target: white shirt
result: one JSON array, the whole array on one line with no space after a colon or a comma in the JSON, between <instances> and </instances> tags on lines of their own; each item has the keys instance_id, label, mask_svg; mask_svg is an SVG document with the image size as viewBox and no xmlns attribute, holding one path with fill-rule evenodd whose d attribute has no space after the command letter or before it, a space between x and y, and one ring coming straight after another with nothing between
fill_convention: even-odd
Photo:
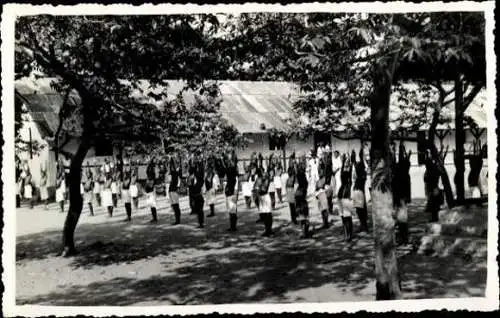
<instances>
[{"instance_id":1,"label":"white shirt","mask_svg":"<svg viewBox=\"0 0 500 318\"><path fill-rule=\"evenodd\" d=\"M332 168L335 173L336 170L340 170L342 167L342 162L340 156L336 158L334 156L332 159Z\"/></svg>"},{"instance_id":2,"label":"white shirt","mask_svg":"<svg viewBox=\"0 0 500 318\"><path fill-rule=\"evenodd\" d=\"M317 157L321 158L324 151L324 148L322 147L318 147L317 152Z\"/></svg>"}]
</instances>

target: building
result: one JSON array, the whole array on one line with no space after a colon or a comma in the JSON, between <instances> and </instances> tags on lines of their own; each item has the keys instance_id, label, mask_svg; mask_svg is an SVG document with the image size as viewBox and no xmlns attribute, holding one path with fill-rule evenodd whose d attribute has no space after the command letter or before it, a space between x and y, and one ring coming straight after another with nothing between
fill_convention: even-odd
<instances>
[{"instance_id":1,"label":"building","mask_svg":"<svg viewBox=\"0 0 500 318\"><path fill-rule=\"evenodd\" d=\"M319 142L327 142L336 150L345 153L359 149L361 141L345 136L341 138L342 132L332 135L318 132L304 139L293 136L283 149L279 149L269 135L269 128L283 129L287 128L288 120L294 116L293 103L300 93L292 83L276 82L220 81L220 89L222 97L220 110L221 116L248 138L248 146L238 151L238 158L247 160L253 152L261 153L265 156L277 152L286 156L292 152L299 154L306 154ZM31 131L31 138L46 144L46 148L29 160L36 183L39 179L39 165L41 161L55 163L55 154L51 149L59 121L58 112L65 98L52 89L50 83L54 80L49 78L31 79L25 78L15 83L16 95L28 111L26 124L22 128L21 135L26 141ZM487 128L485 91L482 91L474 100L467 110L466 115L472 118L479 128L483 130ZM114 155L118 152L103 140L95 144L101 146L92 148L89 152L87 158L100 160ZM147 81L139 81L140 90L133 91L131 97L153 104L162 103L147 97L149 93L165 89L160 87L151 88ZM448 127L442 126L438 128L449 131L443 140L443 145L449 145L451 151L455 146L453 123ZM175 96L185 85L179 81L167 81L168 96ZM423 168L419 166L417 156L412 156L412 173L417 178L423 177ZM402 111L395 96L391 107L391 119L397 118ZM472 143L475 138L470 130L466 130L466 152L472 150ZM75 140L71 140L63 147L66 152L75 153L77 144ZM451 179L454 174L452 155L446 157L447 168ZM418 142L407 142L406 147L416 154L418 149ZM187 90L182 94L187 101L194 98L195 92ZM48 170L50 180L55 180L55 165L51 164ZM78 104L78 96L70 94L69 102ZM486 144L486 132L479 137ZM453 111L449 108L447 116L454 116ZM421 190L416 190L415 195L422 195ZM425 132L426 127L422 126L421 131Z\"/></svg>"}]
</instances>

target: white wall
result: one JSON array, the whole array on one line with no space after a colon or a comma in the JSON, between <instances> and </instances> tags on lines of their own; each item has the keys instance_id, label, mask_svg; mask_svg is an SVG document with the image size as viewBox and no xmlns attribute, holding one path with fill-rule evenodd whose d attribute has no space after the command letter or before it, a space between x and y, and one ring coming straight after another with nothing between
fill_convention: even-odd
<instances>
[{"instance_id":1,"label":"white wall","mask_svg":"<svg viewBox=\"0 0 500 318\"><path fill-rule=\"evenodd\" d=\"M20 135L23 140L29 141L29 133L31 128L31 137L32 141L38 141L39 143L44 145L44 147L38 154L34 154L31 159L28 152L17 153L21 160L27 160L33 177L33 181L37 187L40 183L40 174L41 164L44 162L47 168L48 184L48 188L56 185L56 172L57 174L55 154L49 147L47 142L43 139L38 128L38 127L29 114L26 115L26 120L20 130ZM84 166L88 162L92 163L96 160L99 162L103 162L106 157L95 157L95 152L94 148L90 148L84 161ZM72 140L65 145L64 150L71 153L76 153L78 144L77 140ZM114 149L114 154L116 154L118 150Z\"/></svg>"},{"instance_id":2,"label":"white wall","mask_svg":"<svg viewBox=\"0 0 500 318\"><path fill-rule=\"evenodd\" d=\"M25 115L26 120L21 128L19 132L21 139L25 141L30 141L30 130L31 132L31 138L32 142L37 142L44 146L37 154L33 154L31 159L28 151L16 153L22 161L27 160L32 176L33 181L38 185L40 180L40 173L41 163L45 162L47 167L48 176L49 180L53 175L55 179L55 170L50 163L53 159L50 153L49 148L47 143L42 137L35 122L34 122L29 114Z\"/></svg>"},{"instance_id":3,"label":"white wall","mask_svg":"<svg viewBox=\"0 0 500 318\"><path fill-rule=\"evenodd\" d=\"M278 150L273 151L269 149L269 137L267 133L262 133L260 134L248 134L247 137L249 141L248 145L245 148L237 150L237 154L239 159L250 159L252 152L260 153L266 158L272 153L279 152L281 155L282 151ZM294 150L298 156L305 154L312 149L313 145L313 138L311 137L304 141L300 140L295 137L292 137L287 144L285 149L288 157Z\"/></svg>"},{"instance_id":4,"label":"white wall","mask_svg":"<svg viewBox=\"0 0 500 318\"><path fill-rule=\"evenodd\" d=\"M412 198L424 198L425 194L423 180L425 169L424 165L418 165L417 146L417 142L405 142L406 151L412 150L411 161L412 165L410 169L410 175L412 182ZM238 151L238 159L248 159L253 152L262 153L266 158L272 151L269 150L269 142L267 134L251 135L254 142L249 144L247 148ZM445 159L446 168L453 191L455 192L454 178L456 170L453 161L453 149L455 149L455 134L453 132L444 138L444 146L449 145L449 152ZM305 154L312 148L314 143L312 136L305 141L297 140L296 138L292 138L287 145L286 152L288 157L294 149L298 156ZM358 154L361 144L359 140L344 140L332 137L332 149L337 150L341 153L349 153L354 149ZM465 147L466 153L472 150L472 142L474 138L470 132L466 130L466 142ZM465 181L465 190L468 191L467 177L470 169L469 168L468 160L466 160ZM486 132L481 137L483 143L486 142ZM487 161L484 159L484 169L487 169ZM439 140L436 137L436 144L439 144ZM400 143L396 142L396 150Z\"/></svg>"},{"instance_id":5,"label":"white wall","mask_svg":"<svg viewBox=\"0 0 500 318\"><path fill-rule=\"evenodd\" d=\"M38 155L34 155L32 159L28 160L35 184L39 185L40 175L40 166L41 162L46 162L48 171L49 182L49 186L55 185L56 167L55 156L54 152L50 152L47 145ZM406 142L405 145L407 150L411 149L413 154L411 159L412 165L410 172L412 180L412 197L424 197L423 182L424 167L418 165L417 154L417 142ZM267 134L253 134L248 136L251 140L246 148L237 150L238 159L249 159L253 152L260 153L266 158L273 152L269 148L269 139ZM303 141L293 137L288 143L286 147L286 155L289 156L294 150L297 156L307 154L314 144L312 136ZM455 173L455 168L453 164L453 160L452 151L455 147L455 134L453 132L445 138L444 144L449 146L450 151L445 160L446 168L454 191L454 184L453 180ZM354 149L357 153L360 148L360 140L343 140L332 137L332 149L337 150L342 153L349 153ZM35 123L28 117L28 121L23 126L20 133L24 140L29 140L29 130L31 127L32 141L37 140L46 145L46 143L42 138ZM88 152L84 165L89 161L91 165L96 161L100 163L104 161L105 157L95 157L95 152L93 148ZM465 149L468 153L472 148L472 142L474 139L470 132L466 130L466 142ZM70 142L65 146L65 150L74 154L78 145L76 140ZM24 159L29 159L29 153L22 153L18 155ZM465 180L467 180L469 168L467 160L466 165ZM486 132L481 136L482 142L486 142ZM277 154L282 155L282 151L273 151ZM114 148L114 155L118 151ZM243 172L242 165L239 172ZM483 165L487 166L486 159ZM466 190L467 192L467 181L466 182Z\"/></svg>"}]
</instances>

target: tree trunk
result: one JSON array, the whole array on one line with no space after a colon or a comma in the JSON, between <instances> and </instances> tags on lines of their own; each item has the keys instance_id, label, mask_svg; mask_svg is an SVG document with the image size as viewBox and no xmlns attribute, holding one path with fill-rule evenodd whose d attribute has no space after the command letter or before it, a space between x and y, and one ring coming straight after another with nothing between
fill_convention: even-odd
<instances>
[{"instance_id":1,"label":"tree trunk","mask_svg":"<svg viewBox=\"0 0 500 318\"><path fill-rule=\"evenodd\" d=\"M444 162L440 156L436 147L434 143L429 140L428 143L428 147L431 153L432 158L436 160L438 170L440 171L441 180L444 188L445 199L447 204L449 208L453 208L455 205L455 201L451 184L449 177L445 168Z\"/></svg>"},{"instance_id":2,"label":"tree trunk","mask_svg":"<svg viewBox=\"0 0 500 318\"><path fill-rule=\"evenodd\" d=\"M434 141L435 141L435 136L436 128L439 116L439 111L435 111L433 115L433 120L430 126L429 130L429 134L427 142L427 147L430 151L432 157L436 163L438 169L442 180L446 202L449 208L453 208L455 206L455 202L450 180L444 165L444 158L441 158Z\"/></svg>"},{"instance_id":3,"label":"tree trunk","mask_svg":"<svg viewBox=\"0 0 500 318\"><path fill-rule=\"evenodd\" d=\"M286 172L287 171L286 154L286 144L285 144L282 149L283 161L283 172Z\"/></svg>"},{"instance_id":4,"label":"tree trunk","mask_svg":"<svg viewBox=\"0 0 500 318\"><path fill-rule=\"evenodd\" d=\"M80 191L81 175L82 163L90 147L90 140L89 136L82 136L81 141L76 153L71 160L70 172L69 189L70 193L69 195L70 203L69 210L67 214L63 230L63 250L62 255L67 256L74 255L76 251L74 240L74 234L83 206L83 199Z\"/></svg>"},{"instance_id":5,"label":"tree trunk","mask_svg":"<svg viewBox=\"0 0 500 318\"><path fill-rule=\"evenodd\" d=\"M83 130L78 148L71 160L69 180L70 203L69 210L67 214L63 230L63 235L62 239L63 243L63 247L62 256L69 256L75 254L76 250L74 240L74 235L76 227L80 217L83 205L83 198L80 191L82 164L91 146L92 139L95 133L93 118L94 120L93 105L101 105L100 101L86 95L84 99L82 96L83 124Z\"/></svg>"},{"instance_id":6,"label":"tree trunk","mask_svg":"<svg viewBox=\"0 0 500 318\"><path fill-rule=\"evenodd\" d=\"M391 72L387 74L387 69L392 67L380 66L374 75L373 82L374 86L371 104L371 116L372 138L371 145L372 199L372 208L373 228L375 244L375 264L377 300L402 299L396 254L395 229L395 215L391 185L392 176L391 163L389 121L389 106L394 65Z\"/></svg>"},{"instance_id":7,"label":"tree trunk","mask_svg":"<svg viewBox=\"0 0 500 318\"><path fill-rule=\"evenodd\" d=\"M456 169L455 182L456 190L457 204L463 204L465 197L464 175L465 173L465 153L464 149L465 139L465 133L463 125L463 120L464 118L462 108L463 110L463 95L462 82L458 77L455 81L454 90L455 88L455 126L456 132L455 142L456 140L455 149L455 163Z\"/></svg>"}]
</instances>

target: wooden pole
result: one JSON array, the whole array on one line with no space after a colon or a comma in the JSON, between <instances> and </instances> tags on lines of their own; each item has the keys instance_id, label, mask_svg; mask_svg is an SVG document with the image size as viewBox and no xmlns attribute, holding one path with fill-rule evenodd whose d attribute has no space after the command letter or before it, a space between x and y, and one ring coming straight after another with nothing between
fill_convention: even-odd
<instances>
[{"instance_id":1,"label":"wooden pole","mask_svg":"<svg viewBox=\"0 0 500 318\"><path fill-rule=\"evenodd\" d=\"M29 145L30 159L33 159L33 150L32 139L32 135L31 128L29 128Z\"/></svg>"}]
</instances>

